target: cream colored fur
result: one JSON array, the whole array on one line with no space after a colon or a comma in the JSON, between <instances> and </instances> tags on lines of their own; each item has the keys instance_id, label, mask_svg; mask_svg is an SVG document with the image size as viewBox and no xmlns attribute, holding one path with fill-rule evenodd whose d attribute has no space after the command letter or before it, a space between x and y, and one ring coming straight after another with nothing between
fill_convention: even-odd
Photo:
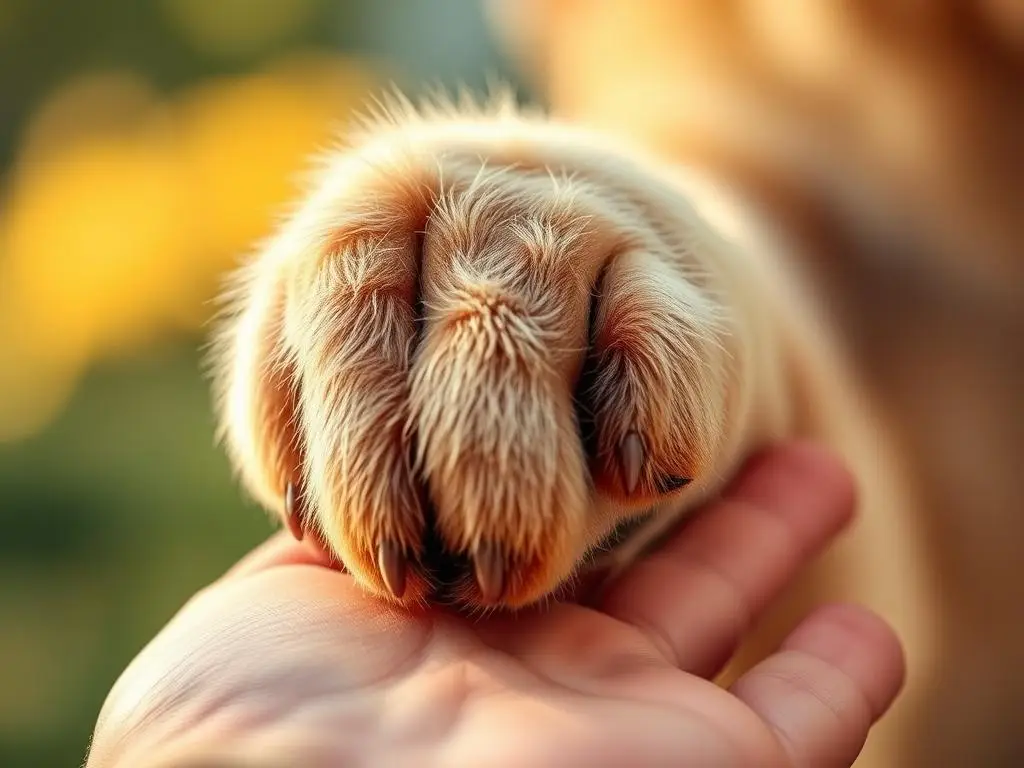
<instances>
[{"instance_id":1,"label":"cream colored fur","mask_svg":"<svg viewBox=\"0 0 1024 768\"><path fill-rule=\"evenodd\" d=\"M452 558L467 560L449 595L470 607L489 607L470 566L481 558L500 570L501 604L513 607L545 599L577 574L583 555L620 522L653 506L657 510L638 542L652 539L701 501L717 493L749 454L775 438L814 435L844 452L862 486L862 521L743 653L750 658L769 649L789 613L818 598L862 599L893 622L913 647L909 700L928 671L932 596L921 579L919 541L900 463L808 287L788 265L797 242L778 241L749 207L697 174L674 170L617 140L515 111L506 98L490 109L436 108L417 113L399 100L348 148L326 156L306 198L237 278L217 350L220 415L228 448L248 490L272 511L283 511L288 482L300 486L306 525L367 589L396 600L381 568L381 545L400 552L407 571L401 601L427 601L433 591L424 542L432 535ZM631 431L643 439L644 459L637 489L628 494L619 447ZM667 476L693 478L681 491L661 492L657 482ZM593 418L593 440L582 442L577 411Z\"/></svg>"},{"instance_id":2,"label":"cream colored fur","mask_svg":"<svg viewBox=\"0 0 1024 768\"><path fill-rule=\"evenodd\" d=\"M694 214L671 182L593 135L516 114L506 103L489 113L405 112L375 124L353 148L328 158L309 197L242 275L220 353L222 419L232 455L253 495L272 508L281 510L286 483L301 479L314 529L368 587L383 588L375 561L381 540L398 542L411 558L419 554L425 526L421 481L426 484L445 546L459 554L487 544L498 547L510 559L508 605L535 601L571 576L580 557L621 519L663 500L650 486L657 471L695 478L685 495L694 499L719 487L751 444L784 430L785 403L776 393L783 368L765 351L778 345L772 324L759 321L755 304L731 299L741 271L737 254ZM620 490L614 450L629 430L639 431L647 448L644 483L628 500ZM596 417L597 454L585 456L575 416L576 385L589 353L600 360L591 391L581 396ZM592 350L588 324L593 292L597 289ZM422 578L407 598L425 598L427 586ZM422 320L413 314L417 300L424 302Z\"/></svg>"}]
</instances>

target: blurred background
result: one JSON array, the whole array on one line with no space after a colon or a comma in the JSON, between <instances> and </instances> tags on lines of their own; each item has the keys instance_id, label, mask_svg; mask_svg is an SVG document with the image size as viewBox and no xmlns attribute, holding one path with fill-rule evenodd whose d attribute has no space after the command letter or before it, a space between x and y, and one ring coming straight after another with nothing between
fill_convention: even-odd
<instances>
[{"instance_id":1,"label":"blurred background","mask_svg":"<svg viewBox=\"0 0 1024 768\"><path fill-rule=\"evenodd\" d=\"M414 93L434 84L482 86L495 75L511 80L492 43L477 3L446 0L0 0L0 766L78 766L104 695L123 667L186 599L274 528L266 515L242 497L214 440L208 385L202 374L202 348L219 280L267 232L310 154L344 133L347 118L371 96L393 82Z\"/></svg>"},{"instance_id":2,"label":"blurred background","mask_svg":"<svg viewBox=\"0 0 1024 768\"><path fill-rule=\"evenodd\" d=\"M294 196L308 156L344 135L351 115L393 82L412 95L437 85L483 89L495 76L515 83L524 99L537 100L502 59L476 0L0 0L0 768L80 765L103 697L124 666L191 594L274 530L266 513L244 500L217 445L202 357L219 283ZM898 736L914 754L897 765L1024 765L1024 582L1020 578L1020 469L1024 455L1024 265L1020 244L1024 238L1024 0L885 0L636 0L587 4L574 0L491 0L508 23L510 49L561 114L642 141L673 162L694 162L773 205L773 216L821 252L807 261L861 373L884 405L914 467L931 579L942 598L941 663L924 694L920 732ZM879 242L848 240L856 221L833 182L789 165L760 120L737 120L721 106L751 106L809 130L852 177L870 180L896 230Z\"/></svg>"}]
</instances>

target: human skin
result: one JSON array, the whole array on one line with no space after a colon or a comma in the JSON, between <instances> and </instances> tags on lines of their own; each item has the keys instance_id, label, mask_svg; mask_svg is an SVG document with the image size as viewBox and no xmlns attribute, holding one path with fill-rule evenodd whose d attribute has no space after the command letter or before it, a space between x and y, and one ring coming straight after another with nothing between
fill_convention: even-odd
<instances>
[{"instance_id":1,"label":"human skin","mask_svg":"<svg viewBox=\"0 0 1024 768\"><path fill-rule=\"evenodd\" d=\"M710 682L760 613L851 520L856 498L851 478L834 457L814 446L794 442L755 457L724 494L650 556L638 562L589 606L560 602L511 615L459 616L433 608L410 612L370 596L312 547L280 534L252 552L223 577L196 595L130 665L112 689L97 724L87 768L134 766L450 766L847 766L853 763L875 721L887 710L901 687L905 660L893 631L872 613L852 605L825 605L809 614L778 650L726 689Z\"/></svg>"}]
</instances>

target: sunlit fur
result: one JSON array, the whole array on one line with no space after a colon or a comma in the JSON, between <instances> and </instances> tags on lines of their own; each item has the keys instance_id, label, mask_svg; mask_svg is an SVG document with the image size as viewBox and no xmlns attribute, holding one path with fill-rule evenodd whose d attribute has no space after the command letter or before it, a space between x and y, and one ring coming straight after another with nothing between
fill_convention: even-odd
<instances>
[{"instance_id":1,"label":"sunlit fur","mask_svg":"<svg viewBox=\"0 0 1024 768\"><path fill-rule=\"evenodd\" d=\"M220 413L226 444L248 490L271 510L281 513L286 482L301 479L315 534L365 587L390 600L376 561L380 542L398 542L413 559L422 555L429 525L449 555L470 557L482 544L497 549L507 570L503 605L515 607L542 599L572 577L585 553L622 520L656 505L658 510L639 539L614 557L616 566L731 479L742 459L774 437L811 436L826 439L845 454L861 485L863 520L855 532L804 585L818 596L872 599L872 606L896 619L905 640L914 643L916 674L930 665L930 594L920 578L920 547L900 462L834 342L813 295L787 267L787 247L710 180L666 169L623 143L517 112L501 100L490 110L435 108L419 114L400 101L349 147L326 156L306 198L236 279L217 350ZM638 489L627 495L616 449L628 432L642 434L648 456ZM487 608L469 569L449 593L469 608ZM425 602L434 589L425 568L412 569L403 601ZM665 475L693 477L691 485L670 495L659 494L656 480ZM593 423L593 439L581 440L580 419Z\"/></svg>"},{"instance_id":2,"label":"sunlit fur","mask_svg":"<svg viewBox=\"0 0 1024 768\"><path fill-rule=\"evenodd\" d=\"M245 485L269 509L281 512L287 482L301 481L312 530L366 588L388 597L376 560L381 541L397 542L415 559L432 523L445 551L464 556L487 544L502 553L508 569L504 605L518 606L544 598L573 575L583 555L623 519L659 505L658 527L723 486L743 458L767 439L796 431L788 384L790 357L802 355L791 338L765 254L736 246L698 216L682 185L640 154L577 129L520 114L505 97L485 109L432 107L418 113L398 98L348 147L326 155L304 200L236 278L217 347L219 407L224 439ZM625 493L616 449L630 430L642 435L647 456L637 490ZM404 601L425 601L432 589L424 569L414 569ZM663 495L657 485L663 475L694 478L684 490ZM468 605L478 602L471 571L455 591ZM584 447L578 422L580 411L593 423L593 439Z\"/></svg>"},{"instance_id":3,"label":"sunlit fur","mask_svg":"<svg viewBox=\"0 0 1024 768\"><path fill-rule=\"evenodd\" d=\"M470 610L491 610L466 563L482 546L499 552L506 576L501 605L513 608L545 599L577 573L586 553L620 522L654 507L656 512L637 538L605 560L606 567L619 568L697 504L717 493L751 453L776 437L809 436L826 440L847 457L861 488L862 521L742 652L734 670L747 666L772 645L809 600L868 597L914 647L914 679L925 675L931 662L932 595L921 577L921 543L900 460L839 349L814 294L788 266L794 242L778 238L745 206L708 178L672 169L619 141L517 111L506 96L481 109L466 104L415 109L395 96L349 145L324 156L304 198L232 283L215 354L219 410L224 440L245 487L270 510L282 514L286 483L300 481L313 535L371 592L394 600L377 566L380 542L398 543L412 560L402 602L422 603L436 595L424 542L433 541L465 571L445 593ZM631 430L642 436L647 455L638 488L627 494L617 448ZM664 495L657 486L664 476L693 477L688 487Z\"/></svg>"}]
</instances>

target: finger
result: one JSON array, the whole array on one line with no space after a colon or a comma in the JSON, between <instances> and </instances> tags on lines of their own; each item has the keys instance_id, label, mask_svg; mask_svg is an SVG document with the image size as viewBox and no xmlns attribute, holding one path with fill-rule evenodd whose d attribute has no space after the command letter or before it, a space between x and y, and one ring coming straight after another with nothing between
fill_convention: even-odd
<instances>
[{"instance_id":1,"label":"finger","mask_svg":"<svg viewBox=\"0 0 1024 768\"><path fill-rule=\"evenodd\" d=\"M309 537L302 541L298 541L287 531L280 531L248 553L225 573L220 580L229 580L252 575L271 568L286 565L312 565L335 569L339 567L325 550Z\"/></svg>"},{"instance_id":2,"label":"finger","mask_svg":"<svg viewBox=\"0 0 1024 768\"><path fill-rule=\"evenodd\" d=\"M902 686L905 674L905 662L901 646L892 629L873 613L857 606L836 605L819 608L791 634L780 651L753 668L732 686L732 692L754 710L772 729L795 766L850 765L861 751L871 726L888 710Z\"/></svg>"},{"instance_id":3,"label":"finger","mask_svg":"<svg viewBox=\"0 0 1024 768\"><path fill-rule=\"evenodd\" d=\"M605 612L644 631L667 658L683 670L709 678L717 672L764 609L852 518L855 494L851 478L835 457L814 445L795 443L778 447L753 460L725 496L705 510L658 551L637 562L609 591L600 605Z\"/></svg>"}]
</instances>

